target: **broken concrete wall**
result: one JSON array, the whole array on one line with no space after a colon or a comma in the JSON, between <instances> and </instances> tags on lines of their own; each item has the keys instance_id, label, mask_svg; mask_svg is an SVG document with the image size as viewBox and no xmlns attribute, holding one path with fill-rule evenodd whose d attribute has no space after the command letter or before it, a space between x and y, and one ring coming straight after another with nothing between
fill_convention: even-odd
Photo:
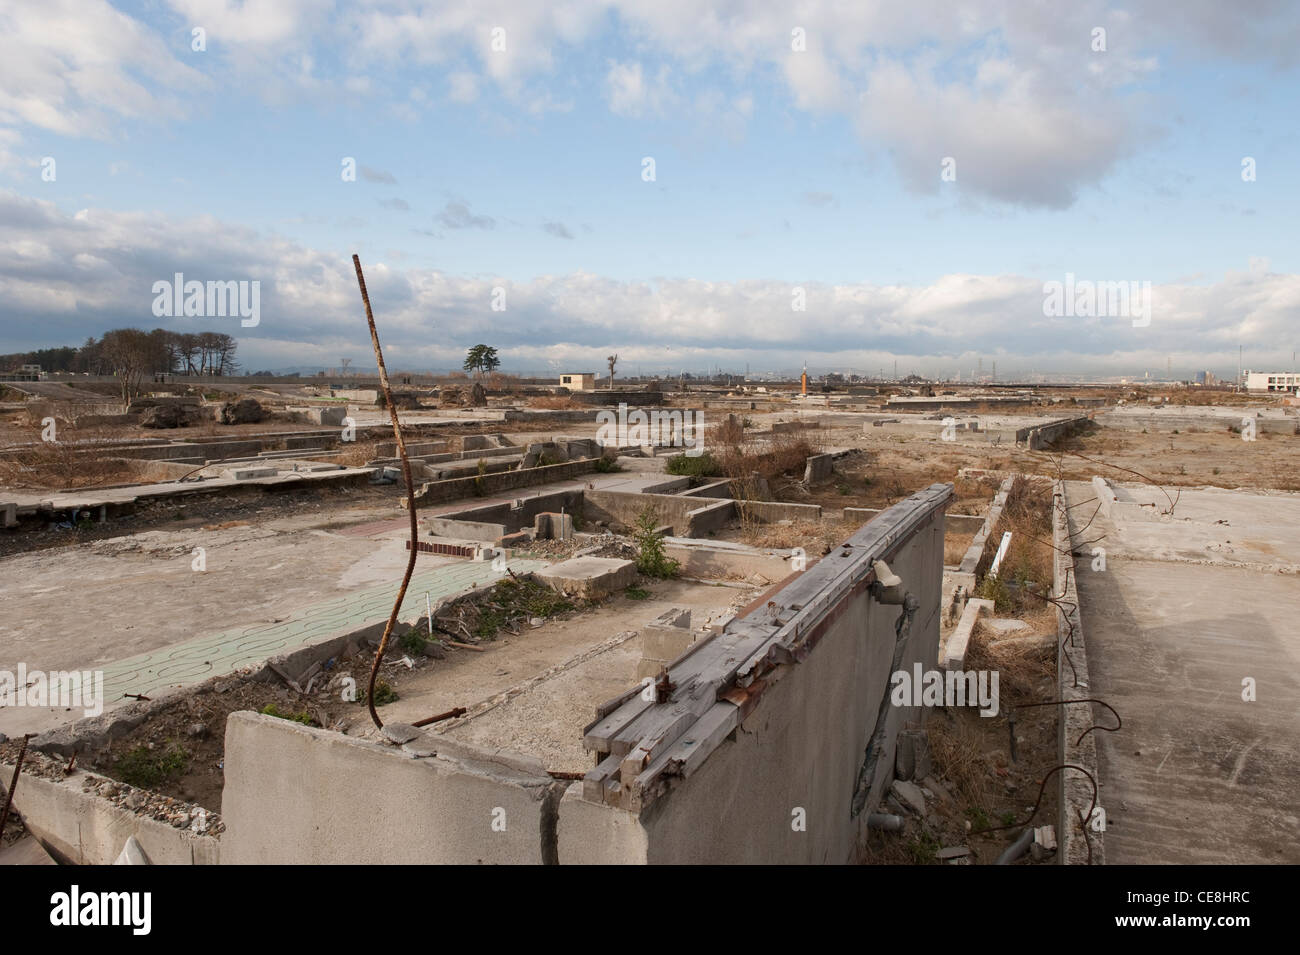
<instances>
[{"instance_id":1,"label":"broken concrete wall","mask_svg":"<svg viewBox=\"0 0 1300 955\"><path fill-rule=\"evenodd\" d=\"M829 454L810 455L806 460L805 474L803 480L805 484L810 486L828 481L833 477L834 454Z\"/></svg>"},{"instance_id":2,"label":"broken concrete wall","mask_svg":"<svg viewBox=\"0 0 1300 955\"><path fill-rule=\"evenodd\" d=\"M663 539L665 555L679 562L681 575L689 577L706 578L749 578L758 574L770 581L781 580L791 572L791 551L752 547L737 543L718 541L701 541L689 538L667 537Z\"/></svg>"},{"instance_id":3,"label":"broken concrete wall","mask_svg":"<svg viewBox=\"0 0 1300 955\"><path fill-rule=\"evenodd\" d=\"M569 479L594 471L596 462L593 458L521 470L508 470L479 476L447 479L424 484L415 494L417 504L432 504L455 500L476 495L498 494L525 487L540 485ZM399 502L403 507L407 506L404 498Z\"/></svg>"},{"instance_id":4,"label":"broken concrete wall","mask_svg":"<svg viewBox=\"0 0 1300 955\"><path fill-rule=\"evenodd\" d=\"M433 535L473 540L494 541L506 534L533 527L539 513L562 512L571 515L582 510L584 492L577 490L542 494L524 498L517 502L505 502L469 508L431 518L426 523Z\"/></svg>"},{"instance_id":5,"label":"broken concrete wall","mask_svg":"<svg viewBox=\"0 0 1300 955\"><path fill-rule=\"evenodd\" d=\"M222 842L221 862L231 864L537 864L553 861L555 808L562 790L538 762L478 749L439 737L436 755L418 745L401 747L366 741L260 714L236 713L228 718L225 742L226 780L221 810L227 829Z\"/></svg>"},{"instance_id":6,"label":"broken concrete wall","mask_svg":"<svg viewBox=\"0 0 1300 955\"><path fill-rule=\"evenodd\" d=\"M655 513L657 524L672 524L675 535L692 537L690 513L706 506L698 498L669 494L653 494L615 491L587 490L584 495L584 518L588 521L602 521L630 526L634 525L641 512L648 507Z\"/></svg>"},{"instance_id":7,"label":"broken concrete wall","mask_svg":"<svg viewBox=\"0 0 1300 955\"><path fill-rule=\"evenodd\" d=\"M904 639L899 667L910 671L915 663L932 670L937 656L945 508L951 497L951 485L938 485L897 505L850 539L852 556L842 558L836 551L770 596L770 603L729 627L687 660L697 659L733 631L760 627L772 605L785 614L815 606L794 639L806 652L798 662L779 664L744 688L720 689L715 708L733 706L732 718L688 725L678 739L711 750L698 757L686 755L664 790L637 809L592 801L584 794L601 767L589 773L582 792L571 788L559 806L559 861L563 862L694 863L851 863L864 839L866 817L892 779L898 731L922 718L920 707L886 707L882 739L863 810L854 817L853 802L869 742L876 733L878 713L890 687L900 607L876 601L860 575L876 555L885 559L920 605ZM682 680L688 672L680 663L670 671L674 680ZM826 594L841 594L827 605L816 602ZM630 795L625 788L613 791L621 801Z\"/></svg>"},{"instance_id":8,"label":"broken concrete wall","mask_svg":"<svg viewBox=\"0 0 1300 955\"><path fill-rule=\"evenodd\" d=\"M220 856L220 841L215 836L198 834L116 804L87 786L90 780L104 777L76 769L64 778L52 779L26 772L15 787L14 807L22 816L26 828L61 864L82 865L108 865L114 862L129 837L135 836L151 863L157 865L217 864ZM12 777L12 767L0 763L6 787ZM124 784L108 780L107 785L123 790L133 790ZM196 807L178 803L178 807L188 811Z\"/></svg>"}]
</instances>

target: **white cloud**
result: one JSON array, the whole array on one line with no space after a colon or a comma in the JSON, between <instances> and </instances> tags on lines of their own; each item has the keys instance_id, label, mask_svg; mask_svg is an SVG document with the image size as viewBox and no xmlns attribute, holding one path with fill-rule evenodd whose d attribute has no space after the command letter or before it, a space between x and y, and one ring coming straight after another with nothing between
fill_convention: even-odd
<instances>
[{"instance_id":1,"label":"white cloud","mask_svg":"<svg viewBox=\"0 0 1300 955\"><path fill-rule=\"evenodd\" d=\"M610 65L604 81L610 110L628 116L671 114L684 104L719 135L735 137L753 108L752 90L776 77L798 110L844 112L856 121L868 147L893 155L907 185L922 192L938 188L937 161L947 155L958 160L957 192L1012 203L1060 207L1105 178L1123 158L1152 138L1139 84L1161 65L1153 51L1171 60L1216 57L1292 67L1300 56L1300 6L1274 3L1245 16L1212 0L1162 0L1122 11L1101 0L1064 5L1008 4L1001 0L914 0L909 4L810 0L792 8L786 3L683 0L557 0L543 5L506 0L390 0L345 4L330 0L170 0L170 21L151 28L100 0L10 0L0 10L0 126L30 125L68 135L109 136L114 118L179 116L177 98L208 82L241 88L278 103L298 97L368 99L392 96L400 116L418 118L396 89L407 89L397 70L443 68L451 102L472 103L490 83L521 111L534 116L572 108L571 83L596 44L612 33L626 40L633 53ZM711 122L715 98L705 94L724 77L734 109ZM192 55L187 44L191 25L208 30L209 52ZM1100 25L1108 29L1105 54L1090 50L1091 30ZM798 26L807 38L805 51L791 50L791 30Z\"/></svg>"},{"instance_id":2,"label":"white cloud","mask_svg":"<svg viewBox=\"0 0 1300 955\"><path fill-rule=\"evenodd\" d=\"M0 125L26 124L67 136L108 137L118 117L157 119L179 116L182 112L174 94L194 90L206 83L196 70L180 62L159 35L102 0L10 0L0 7Z\"/></svg>"},{"instance_id":3,"label":"white cloud","mask_svg":"<svg viewBox=\"0 0 1300 955\"><path fill-rule=\"evenodd\" d=\"M968 367L962 356L996 356L1002 369L1027 368L1126 373L1163 367L1167 355L1184 368L1231 370L1239 341L1254 364L1280 360L1269 349L1288 339L1300 301L1300 275L1274 273L1257 261L1206 284L1156 285L1150 327L1134 328L1128 318L1053 318L1043 315L1043 277L949 274L925 286L806 283L807 311L791 311L792 283L769 281L712 282L704 280L621 281L581 272L519 281L497 276L455 276L429 269L405 268L365 261L368 286L385 345L443 368L471 341L489 340L513 361L537 368L546 356L592 361L614 348L630 362L679 364L689 354L702 366L728 360L792 369L803 356L822 365L868 369L887 356L942 372ZM241 350L264 364L310 364L320 348L335 358L341 345L366 346L349 255L308 248L207 217L179 220L95 208L69 217L51 203L0 192L0 321L10 350L76 343L119 325L158 326L150 311L152 283L179 271L198 280L260 279L264 318L255 335L241 339ZM506 287L508 310L492 312L492 288ZM1141 276L1078 276L1093 281L1133 280Z\"/></svg>"},{"instance_id":4,"label":"white cloud","mask_svg":"<svg viewBox=\"0 0 1300 955\"><path fill-rule=\"evenodd\" d=\"M669 68L661 66L653 78L646 78L641 62L622 63L611 61L606 77L606 91L610 110L617 114L630 117L639 117L647 114L662 115L677 99L669 84Z\"/></svg>"}]
</instances>

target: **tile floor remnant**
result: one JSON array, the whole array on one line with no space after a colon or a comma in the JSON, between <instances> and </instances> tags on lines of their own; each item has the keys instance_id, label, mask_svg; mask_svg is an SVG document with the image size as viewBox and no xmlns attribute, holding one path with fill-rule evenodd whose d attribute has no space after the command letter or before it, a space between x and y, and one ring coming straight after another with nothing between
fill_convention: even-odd
<instances>
[{"instance_id":1,"label":"tile floor remnant","mask_svg":"<svg viewBox=\"0 0 1300 955\"><path fill-rule=\"evenodd\" d=\"M105 707L121 702L127 693L151 696L165 690L186 686L263 661L291 649L317 643L345 631L388 619L396 587L388 583L331 598L289 615L285 620L271 624L256 624L203 637L103 666ZM486 563L456 563L413 574L398 620L411 620L424 613L426 592L434 603L474 587L490 586L503 576ZM511 570L520 575L546 567L544 561L518 560L508 562Z\"/></svg>"}]
</instances>

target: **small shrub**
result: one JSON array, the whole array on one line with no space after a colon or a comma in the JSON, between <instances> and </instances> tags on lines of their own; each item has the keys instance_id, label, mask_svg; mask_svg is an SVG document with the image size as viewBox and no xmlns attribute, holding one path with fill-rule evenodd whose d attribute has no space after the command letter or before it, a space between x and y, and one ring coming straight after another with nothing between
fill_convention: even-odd
<instances>
[{"instance_id":1,"label":"small shrub","mask_svg":"<svg viewBox=\"0 0 1300 955\"><path fill-rule=\"evenodd\" d=\"M714 459L707 451L697 456L692 456L684 453L672 456L666 461L666 469L667 473L680 476L703 477L718 476L722 471Z\"/></svg>"},{"instance_id":2,"label":"small shrub","mask_svg":"<svg viewBox=\"0 0 1300 955\"><path fill-rule=\"evenodd\" d=\"M649 590L633 585L626 588L625 593L628 598L634 600L643 600L648 599L651 595Z\"/></svg>"},{"instance_id":3,"label":"small shrub","mask_svg":"<svg viewBox=\"0 0 1300 955\"><path fill-rule=\"evenodd\" d=\"M680 570L680 562L665 555L662 539L657 532L657 518L652 508L647 506L637 517L632 535L638 546L637 568L644 575L657 578L669 578L677 576Z\"/></svg>"},{"instance_id":4,"label":"small shrub","mask_svg":"<svg viewBox=\"0 0 1300 955\"><path fill-rule=\"evenodd\" d=\"M600 473L612 473L624 470L618 462L616 458L603 456L596 460L594 470Z\"/></svg>"}]
</instances>

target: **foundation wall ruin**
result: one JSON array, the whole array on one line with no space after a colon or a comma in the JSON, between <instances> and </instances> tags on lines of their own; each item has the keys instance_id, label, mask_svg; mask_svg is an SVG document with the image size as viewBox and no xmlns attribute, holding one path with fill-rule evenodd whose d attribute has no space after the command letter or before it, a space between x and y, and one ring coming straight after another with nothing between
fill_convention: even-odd
<instances>
[{"instance_id":1,"label":"foundation wall ruin","mask_svg":"<svg viewBox=\"0 0 1300 955\"><path fill-rule=\"evenodd\" d=\"M669 670L680 683L689 682L684 663L743 647L757 650L746 670L743 657L718 685L705 685L665 742L676 746L700 742L699 757L662 780L663 787L631 807L591 801L583 783L557 782L531 757L481 749L437 735L397 748L251 713L232 714L227 724L222 863L326 863L849 862L855 859L870 809L892 777L897 732L920 715L915 708L888 707L863 811L852 811L861 769L893 667L899 606L880 602L870 591L875 559L886 559L918 606L903 636L900 666L933 665L938 647L944 516L952 486L937 485L885 511L839 549L763 596L763 604L675 662ZM620 700L638 699L638 685Z\"/></svg>"}]
</instances>

